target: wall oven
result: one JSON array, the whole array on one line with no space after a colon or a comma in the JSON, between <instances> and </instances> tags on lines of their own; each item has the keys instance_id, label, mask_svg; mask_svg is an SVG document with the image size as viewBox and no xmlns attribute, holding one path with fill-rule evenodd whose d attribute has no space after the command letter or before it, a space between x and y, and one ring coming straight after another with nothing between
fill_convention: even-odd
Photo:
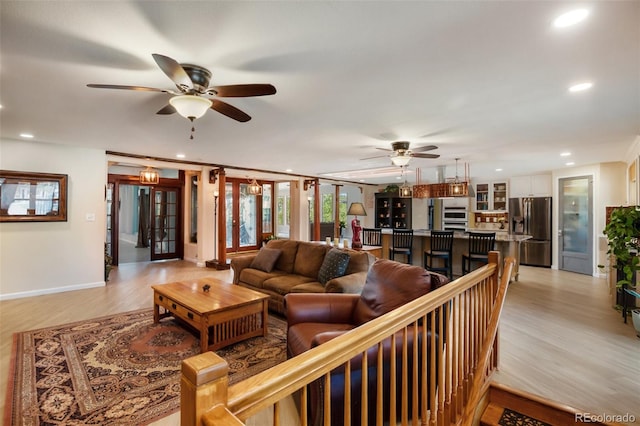
<instances>
[{"instance_id":1,"label":"wall oven","mask_svg":"<svg viewBox=\"0 0 640 426\"><path fill-rule=\"evenodd\" d=\"M467 231L468 221L468 210L466 207L456 206L444 206L442 212L442 226L443 230L463 231L461 232Z\"/></svg>"}]
</instances>

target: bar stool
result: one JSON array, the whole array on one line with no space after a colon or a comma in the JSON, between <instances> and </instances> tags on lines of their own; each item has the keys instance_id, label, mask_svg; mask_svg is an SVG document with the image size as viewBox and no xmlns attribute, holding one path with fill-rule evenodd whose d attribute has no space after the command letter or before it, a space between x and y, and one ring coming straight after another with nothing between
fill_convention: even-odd
<instances>
[{"instance_id":1,"label":"bar stool","mask_svg":"<svg viewBox=\"0 0 640 426\"><path fill-rule=\"evenodd\" d=\"M381 228L363 228L362 241L363 245L376 246L382 246L382 233Z\"/></svg>"},{"instance_id":2,"label":"bar stool","mask_svg":"<svg viewBox=\"0 0 640 426\"><path fill-rule=\"evenodd\" d=\"M423 264L424 268L430 271L439 272L447 275L453 281L452 266L452 254L453 238L454 234L453 231L431 231L430 240L430 249L424 251L423 258ZM433 267L432 263L434 259L443 259L443 267Z\"/></svg>"},{"instance_id":3,"label":"bar stool","mask_svg":"<svg viewBox=\"0 0 640 426\"><path fill-rule=\"evenodd\" d=\"M469 245L468 252L462 255L462 273L463 275L471 271L472 262L479 262L488 263L488 252L494 249L495 241L495 233L475 232L468 232L469 236Z\"/></svg>"},{"instance_id":4,"label":"bar stool","mask_svg":"<svg viewBox=\"0 0 640 426\"><path fill-rule=\"evenodd\" d=\"M408 264L412 264L413 230L392 229L392 243L389 249L389 257L391 260L395 260L395 254L402 254L406 255Z\"/></svg>"}]
</instances>

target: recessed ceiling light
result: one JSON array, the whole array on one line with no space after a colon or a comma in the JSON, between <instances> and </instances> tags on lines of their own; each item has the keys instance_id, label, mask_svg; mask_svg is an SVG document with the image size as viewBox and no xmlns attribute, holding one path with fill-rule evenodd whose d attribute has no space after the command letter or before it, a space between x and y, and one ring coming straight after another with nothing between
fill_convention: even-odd
<instances>
[{"instance_id":1,"label":"recessed ceiling light","mask_svg":"<svg viewBox=\"0 0 640 426\"><path fill-rule=\"evenodd\" d=\"M502 168L498 168L494 170L497 172L500 172L504 170Z\"/></svg>"},{"instance_id":2,"label":"recessed ceiling light","mask_svg":"<svg viewBox=\"0 0 640 426\"><path fill-rule=\"evenodd\" d=\"M186 156L186 155L182 153L180 153L176 154L176 157L179 158L185 158Z\"/></svg>"},{"instance_id":3,"label":"recessed ceiling light","mask_svg":"<svg viewBox=\"0 0 640 426\"><path fill-rule=\"evenodd\" d=\"M587 90L593 87L593 83L589 82L582 82L584 83L580 83L570 86L568 90L571 92L578 92Z\"/></svg>"},{"instance_id":4,"label":"recessed ceiling light","mask_svg":"<svg viewBox=\"0 0 640 426\"><path fill-rule=\"evenodd\" d=\"M584 20L588 16L589 12L587 9L577 9L565 13L559 16L554 20L553 25L557 28L562 28L574 25Z\"/></svg>"},{"instance_id":5,"label":"recessed ceiling light","mask_svg":"<svg viewBox=\"0 0 640 426\"><path fill-rule=\"evenodd\" d=\"M560 154L562 157L566 157L571 155L571 153L569 152L563 152Z\"/></svg>"},{"instance_id":6,"label":"recessed ceiling light","mask_svg":"<svg viewBox=\"0 0 640 426\"><path fill-rule=\"evenodd\" d=\"M564 165L568 166L572 166L576 163L572 162L568 162Z\"/></svg>"},{"instance_id":7,"label":"recessed ceiling light","mask_svg":"<svg viewBox=\"0 0 640 426\"><path fill-rule=\"evenodd\" d=\"M293 170L289 168L285 170L287 173L291 173Z\"/></svg>"},{"instance_id":8,"label":"recessed ceiling light","mask_svg":"<svg viewBox=\"0 0 640 426\"><path fill-rule=\"evenodd\" d=\"M32 134L26 133L22 133L21 132L20 137L28 139L30 139L34 138L34 135Z\"/></svg>"}]
</instances>

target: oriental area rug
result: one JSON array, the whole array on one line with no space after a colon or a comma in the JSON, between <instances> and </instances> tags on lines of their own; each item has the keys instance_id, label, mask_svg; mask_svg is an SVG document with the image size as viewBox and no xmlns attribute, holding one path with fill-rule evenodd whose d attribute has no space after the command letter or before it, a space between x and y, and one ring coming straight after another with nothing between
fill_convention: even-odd
<instances>
[{"instance_id":1,"label":"oriental area rug","mask_svg":"<svg viewBox=\"0 0 640 426\"><path fill-rule=\"evenodd\" d=\"M9 378L4 424L17 426L68 425L144 425L178 411L180 403L181 361L200 352L198 335L180 325L172 318L163 319L159 324L153 324L153 309L145 309L100 318L15 334ZM230 384L235 383L284 361L286 357L286 321L270 315L267 337L255 337L215 351L229 363Z\"/></svg>"}]
</instances>

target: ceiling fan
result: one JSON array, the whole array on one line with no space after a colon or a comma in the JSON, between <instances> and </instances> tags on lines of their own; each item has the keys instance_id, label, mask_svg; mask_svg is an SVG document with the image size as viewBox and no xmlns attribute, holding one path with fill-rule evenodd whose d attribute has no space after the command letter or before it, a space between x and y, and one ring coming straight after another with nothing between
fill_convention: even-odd
<instances>
[{"instance_id":1,"label":"ceiling fan","mask_svg":"<svg viewBox=\"0 0 640 426\"><path fill-rule=\"evenodd\" d=\"M158 54L152 54L153 58L159 67L174 83L178 90L148 87L104 84L87 84L88 87L94 88L160 92L174 95L166 106L159 110L156 114L166 115L178 112L182 116L192 121L203 116L209 108L240 122L245 122L251 119L249 115L237 108L216 98L223 97L247 97L271 95L276 93L275 87L270 84L246 84L215 86L209 86L212 73L207 69L201 66L190 64L180 64L172 58ZM206 97L212 95L213 99Z\"/></svg>"},{"instance_id":2,"label":"ceiling fan","mask_svg":"<svg viewBox=\"0 0 640 426\"><path fill-rule=\"evenodd\" d=\"M375 158L379 158L389 156L393 164L397 166L404 166L408 164L411 158L428 158L433 159L441 157L437 154L423 153L426 151L436 150L438 147L434 145L430 145L418 147L413 150L409 149L410 142L406 141L397 141L391 143L392 149L382 148L376 148L376 149L390 152L390 154L363 158L363 160Z\"/></svg>"}]
</instances>

